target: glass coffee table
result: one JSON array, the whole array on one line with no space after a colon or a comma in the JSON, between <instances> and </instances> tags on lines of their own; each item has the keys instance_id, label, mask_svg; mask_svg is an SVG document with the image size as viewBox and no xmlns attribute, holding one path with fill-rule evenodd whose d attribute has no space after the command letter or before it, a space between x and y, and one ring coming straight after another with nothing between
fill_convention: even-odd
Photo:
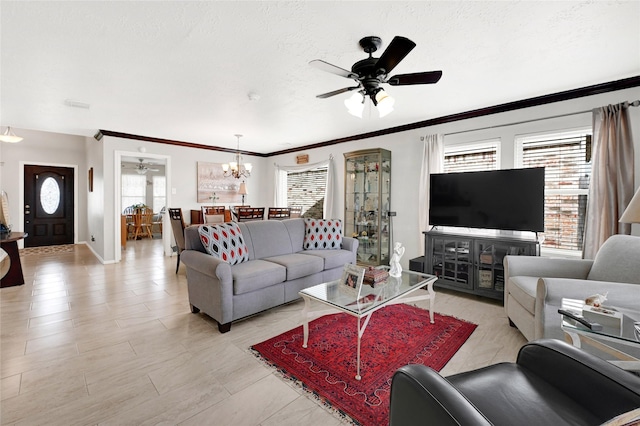
<instances>
[{"instance_id":1,"label":"glass coffee table","mask_svg":"<svg viewBox=\"0 0 640 426\"><path fill-rule=\"evenodd\" d=\"M304 334L303 347L307 348L309 333L309 322L313 319L338 311L346 313L357 318L357 370L355 378L360 381L360 348L361 338L365 331L371 316L374 312L386 306L398 303L404 303L428 299L430 303L429 307L430 323L434 323L434 311L435 293L432 286L438 277L410 271L402 271L401 277L389 277L383 282L378 284L374 287L364 284L358 296L352 289L344 285L341 280L332 281L304 289L299 292L305 302L302 314L303 330ZM423 286L427 289L428 293L406 297ZM313 300L325 306L323 310L312 310ZM380 268L388 270L387 266Z\"/></svg>"},{"instance_id":2,"label":"glass coffee table","mask_svg":"<svg viewBox=\"0 0 640 426\"><path fill-rule=\"evenodd\" d=\"M625 314L621 314L620 326L603 325L600 329L592 329L563 314L561 328L570 339L573 345L579 348L584 343L616 358L610 362L624 369L634 371L640 371L640 359L628 353L632 351L640 354L640 312L637 319L632 318ZM579 316L582 314L583 301L574 299L562 299L562 308ZM611 342L624 349L617 349L601 341ZM615 311L611 306L605 308ZM624 350L628 347L629 351Z\"/></svg>"}]
</instances>

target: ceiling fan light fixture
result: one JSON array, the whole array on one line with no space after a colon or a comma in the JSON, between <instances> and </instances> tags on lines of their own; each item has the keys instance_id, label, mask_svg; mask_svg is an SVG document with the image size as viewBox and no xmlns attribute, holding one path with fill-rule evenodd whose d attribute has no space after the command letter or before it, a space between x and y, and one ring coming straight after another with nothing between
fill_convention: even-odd
<instances>
[{"instance_id":1,"label":"ceiling fan light fixture","mask_svg":"<svg viewBox=\"0 0 640 426\"><path fill-rule=\"evenodd\" d=\"M345 100L344 103L349 113L359 118L362 118L364 107L364 101L365 99L362 93L356 91L352 96Z\"/></svg>"},{"instance_id":2,"label":"ceiling fan light fixture","mask_svg":"<svg viewBox=\"0 0 640 426\"><path fill-rule=\"evenodd\" d=\"M18 136L12 131L10 126L7 126L5 132L0 135L0 141L10 143L15 143L19 142L23 140L23 138Z\"/></svg>"},{"instance_id":3,"label":"ceiling fan light fixture","mask_svg":"<svg viewBox=\"0 0 640 426\"><path fill-rule=\"evenodd\" d=\"M391 113L394 109L395 99L389 95L382 89L377 91L373 100L381 118Z\"/></svg>"}]
</instances>

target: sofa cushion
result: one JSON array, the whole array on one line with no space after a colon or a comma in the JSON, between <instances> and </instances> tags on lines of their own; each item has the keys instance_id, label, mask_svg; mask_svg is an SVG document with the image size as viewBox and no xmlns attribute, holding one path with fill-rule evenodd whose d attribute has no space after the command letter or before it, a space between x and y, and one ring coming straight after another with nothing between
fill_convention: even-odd
<instances>
[{"instance_id":1,"label":"sofa cushion","mask_svg":"<svg viewBox=\"0 0 640 426\"><path fill-rule=\"evenodd\" d=\"M276 263L285 267L286 269L286 280L288 281L314 274L322 271L324 267L324 261L322 258L315 256L306 256L302 254L297 254L293 254L283 255L264 258L264 260Z\"/></svg>"},{"instance_id":2,"label":"sofa cushion","mask_svg":"<svg viewBox=\"0 0 640 426\"><path fill-rule=\"evenodd\" d=\"M206 224L198 227L198 231L202 243L207 253L233 265L248 260L248 250L243 238L242 233L236 223L230 222L229 223L213 224Z\"/></svg>"},{"instance_id":3,"label":"sofa cushion","mask_svg":"<svg viewBox=\"0 0 640 426\"><path fill-rule=\"evenodd\" d=\"M535 306L537 287L538 277L520 276L510 277L510 282L509 291L513 298L517 300L522 306L532 314L535 314Z\"/></svg>"},{"instance_id":4,"label":"sofa cushion","mask_svg":"<svg viewBox=\"0 0 640 426\"><path fill-rule=\"evenodd\" d=\"M315 256L320 257L324 259L324 270L328 270L336 268L341 267L348 263L352 263L355 257L353 252L346 250L341 249L337 250L305 250L299 253L311 256Z\"/></svg>"},{"instance_id":5,"label":"sofa cushion","mask_svg":"<svg viewBox=\"0 0 640 426\"><path fill-rule=\"evenodd\" d=\"M587 279L589 280L617 282L633 284L640 284L640 239L636 236L618 234L610 237L605 241L598 251L595 258Z\"/></svg>"},{"instance_id":6,"label":"sofa cushion","mask_svg":"<svg viewBox=\"0 0 640 426\"><path fill-rule=\"evenodd\" d=\"M342 244L342 223L340 219L315 219L305 218L305 237L303 247L306 250L331 250L340 249Z\"/></svg>"},{"instance_id":7,"label":"sofa cushion","mask_svg":"<svg viewBox=\"0 0 640 426\"><path fill-rule=\"evenodd\" d=\"M247 233L246 237L252 259L262 259L268 257L293 253L290 237L285 226L282 221L270 220L244 222L240 224L242 231Z\"/></svg>"},{"instance_id":8,"label":"sofa cushion","mask_svg":"<svg viewBox=\"0 0 640 426\"><path fill-rule=\"evenodd\" d=\"M241 294L246 293L271 286L285 281L286 277L286 269L284 266L271 262L263 260L251 260L246 262L234 265L231 269L233 280L233 290L234 294Z\"/></svg>"}]
</instances>

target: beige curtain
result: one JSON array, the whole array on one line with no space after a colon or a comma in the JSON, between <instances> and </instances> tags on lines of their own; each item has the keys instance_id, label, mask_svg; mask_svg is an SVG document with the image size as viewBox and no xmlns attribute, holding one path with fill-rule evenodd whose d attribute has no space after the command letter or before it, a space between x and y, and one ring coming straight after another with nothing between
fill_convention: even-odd
<instances>
[{"instance_id":1,"label":"beige curtain","mask_svg":"<svg viewBox=\"0 0 640 426\"><path fill-rule=\"evenodd\" d=\"M418 213L420 237L422 237L422 232L427 231L429 227L429 205L430 183L430 174L435 173L442 173L444 170L444 144L443 140L444 136L441 134L432 134L421 138L424 141L421 174L419 184L419 200Z\"/></svg>"},{"instance_id":2,"label":"beige curtain","mask_svg":"<svg viewBox=\"0 0 640 426\"><path fill-rule=\"evenodd\" d=\"M634 150L628 113L628 103L614 105L610 105L594 110L593 117L593 126L592 173L588 199L583 254L584 259L593 259L599 248L613 234L631 234L631 225L617 222L633 196L634 184Z\"/></svg>"}]
</instances>

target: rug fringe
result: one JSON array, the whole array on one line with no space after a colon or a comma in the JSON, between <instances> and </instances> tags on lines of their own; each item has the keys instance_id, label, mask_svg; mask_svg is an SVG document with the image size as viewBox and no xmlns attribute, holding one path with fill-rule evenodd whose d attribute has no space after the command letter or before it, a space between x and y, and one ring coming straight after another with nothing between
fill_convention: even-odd
<instances>
[{"instance_id":1,"label":"rug fringe","mask_svg":"<svg viewBox=\"0 0 640 426\"><path fill-rule=\"evenodd\" d=\"M302 381L278 366L268 360L252 346L248 349L262 364L273 370L273 373L277 376L283 379L283 381L293 388L302 390L307 397L338 419L351 425L358 426L363 426L358 422L349 416L348 414L337 408L329 401L322 397L312 390L307 387Z\"/></svg>"}]
</instances>

